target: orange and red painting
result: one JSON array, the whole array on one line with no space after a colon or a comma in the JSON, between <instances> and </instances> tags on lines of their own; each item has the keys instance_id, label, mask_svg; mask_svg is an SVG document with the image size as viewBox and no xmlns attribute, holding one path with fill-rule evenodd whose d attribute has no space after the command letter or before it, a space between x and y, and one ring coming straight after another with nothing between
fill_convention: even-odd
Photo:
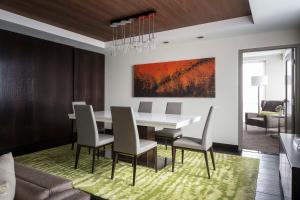
<instances>
[{"instance_id":1,"label":"orange and red painting","mask_svg":"<svg viewBox=\"0 0 300 200\"><path fill-rule=\"evenodd\" d=\"M207 58L203 59L198 59L167 62L146 64L134 65L134 97L215 97L215 58Z\"/></svg>"}]
</instances>

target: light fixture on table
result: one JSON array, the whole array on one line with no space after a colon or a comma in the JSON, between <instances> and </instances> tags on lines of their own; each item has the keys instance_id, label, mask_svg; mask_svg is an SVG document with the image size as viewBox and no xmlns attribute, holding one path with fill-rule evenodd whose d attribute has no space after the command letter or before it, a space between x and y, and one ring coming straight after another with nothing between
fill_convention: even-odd
<instances>
[{"instance_id":1,"label":"light fixture on table","mask_svg":"<svg viewBox=\"0 0 300 200\"><path fill-rule=\"evenodd\" d=\"M257 86L258 88L258 115L260 112L260 87L263 86L267 85L268 83L268 77L266 76L252 76L251 78L251 82L252 86Z\"/></svg>"},{"instance_id":2,"label":"light fixture on table","mask_svg":"<svg viewBox=\"0 0 300 200\"><path fill-rule=\"evenodd\" d=\"M155 20L156 10L151 10L146 12L114 20L112 20L110 26L112 29L112 41L109 43L110 47L111 55L115 56L119 53L126 54L129 49L134 49L139 52L148 49L153 49L156 47L155 42L155 35L154 31L155 25Z\"/></svg>"}]
</instances>

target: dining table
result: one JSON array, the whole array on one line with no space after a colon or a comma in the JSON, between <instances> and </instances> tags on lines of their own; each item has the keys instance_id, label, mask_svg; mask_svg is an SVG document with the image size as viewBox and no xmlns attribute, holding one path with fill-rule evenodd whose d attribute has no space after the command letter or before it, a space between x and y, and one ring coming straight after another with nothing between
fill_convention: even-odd
<instances>
[{"instance_id":1,"label":"dining table","mask_svg":"<svg viewBox=\"0 0 300 200\"><path fill-rule=\"evenodd\" d=\"M201 121L201 115L178 115L174 114L154 113L150 113L134 112L136 123L138 127L139 137L142 139L155 140L155 130L158 129L168 128L171 129L179 129ZM106 110L104 111L95 111L94 113L96 122L112 123L112 119L110 110ZM150 151L139 157L138 164L150 167L154 167L154 156L152 151ZM157 161L158 169L162 169L171 163L171 158L158 156ZM69 119L76 120L76 115L73 113L68 114ZM125 156L122 156L118 159L131 162L131 159ZM106 150L104 156L109 157L111 156L111 152L108 150Z\"/></svg>"}]
</instances>

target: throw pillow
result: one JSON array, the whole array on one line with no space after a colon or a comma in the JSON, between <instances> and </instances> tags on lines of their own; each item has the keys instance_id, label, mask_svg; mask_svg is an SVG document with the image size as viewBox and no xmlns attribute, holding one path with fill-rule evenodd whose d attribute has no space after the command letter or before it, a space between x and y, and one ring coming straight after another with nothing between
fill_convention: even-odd
<instances>
[{"instance_id":1,"label":"throw pillow","mask_svg":"<svg viewBox=\"0 0 300 200\"><path fill-rule=\"evenodd\" d=\"M14 166L14 161L13 157L11 153L9 153L0 156L0 181L3 192L0 197L1 197L1 200L13 200L15 195L16 180Z\"/></svg>"}]
</instances>

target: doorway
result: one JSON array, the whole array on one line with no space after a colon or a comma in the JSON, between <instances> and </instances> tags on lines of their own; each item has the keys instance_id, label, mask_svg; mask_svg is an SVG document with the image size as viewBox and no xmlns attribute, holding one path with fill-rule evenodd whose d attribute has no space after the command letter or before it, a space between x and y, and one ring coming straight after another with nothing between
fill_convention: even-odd
<instances>
[{"instance_id":1,"label":"doorway","mask_svg":"<svg viewBox=\"0 0 300 200\"><path fill-rule=\"evenodd\" d=\"M239 150L245 149L258 151L263 153L274 154L279 154L279 134L283 132L286 133L294 133L295 129L295 108L294 104L295 94L295 88L294 84L295 80L295 47L289 47L283 48L266 48L240 51L240 66L239 81L240 85L239 106Z\"/></svg>"}]
</instances>

